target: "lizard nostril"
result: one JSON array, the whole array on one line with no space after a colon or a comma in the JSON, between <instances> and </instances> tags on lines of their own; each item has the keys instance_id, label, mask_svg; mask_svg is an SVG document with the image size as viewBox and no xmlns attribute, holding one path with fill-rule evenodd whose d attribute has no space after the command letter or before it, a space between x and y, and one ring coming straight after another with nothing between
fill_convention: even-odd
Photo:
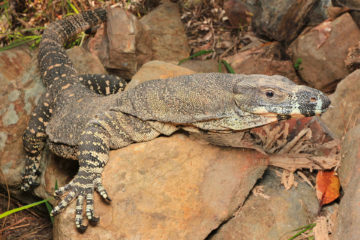
<instances>
[{"instance_id":1,"label":"lizard nostril","mask_svg":"<svg viewBox=\"0 0 360 240\"><path fill-rule=\"evenodd\" d=\"M311 97L310 100L310 102L316 102L317 101L316 97Z\"/></svg>"}]
</instances>

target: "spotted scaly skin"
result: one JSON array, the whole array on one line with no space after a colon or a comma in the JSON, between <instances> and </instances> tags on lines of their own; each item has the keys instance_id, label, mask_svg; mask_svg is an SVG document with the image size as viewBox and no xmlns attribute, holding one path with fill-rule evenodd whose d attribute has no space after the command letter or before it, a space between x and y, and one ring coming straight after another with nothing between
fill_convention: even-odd
<instances>
[{"instance_id":1,"label":"spotted scaly skin","mask_svg":"<svg viewBox=\"0 0 360 240\"><path fill-rule=\"evenodd\" d=\"M330 103L328 97L318 90L304 86L300 86L281 76L248 75L213 73L196 74L163 80L154 80L143 83L128 91L114 94L107 94L106 88L93 88L91 84L87 85L89 79L98 79L94 82L102 83L101 79L91 76L77 76L69 70L65 74L71 74L71 78L64 78L54 79L59 76L49 71L55 68L51 65L44 67L45 79L50 75L53 83L48 84L48 92L39 104L42 111L36 113L33 121L47 123L41 125L43 130L40 135L38 129L30 125L29 132L41 139L34 143L27 153L36 155L42 148L46 138L51 150L58 155L79 160L79 170L76 176L67 184L55 192L58 197L65 196L52 211L53 216L59 213L72 201L76 199L75 225L80 232L84 232L88 226L83 223L83 210L90 223L97 223L100 219L94 215L93 198L94 191L98 192L104 199L111 200L102 184L101 174L109 158L109 150L118 149L133 143L152 140L161 134L170 135L179 129L194 132L219 134L243 131L247 131L252 128L293 117L313 116L325 112ZM28 159L30 169L35 169L40 159ZM54 23L49 29L57 28L65 29L58 23ZM51 88L60 79L62 83ZM25 187L30 178L25 178ZM98 95L94 92L100 92L104 95ZM110 80L104 76L105 82ZM51 91L54 87L58 91Z\"/></svg>"}]
</instances>

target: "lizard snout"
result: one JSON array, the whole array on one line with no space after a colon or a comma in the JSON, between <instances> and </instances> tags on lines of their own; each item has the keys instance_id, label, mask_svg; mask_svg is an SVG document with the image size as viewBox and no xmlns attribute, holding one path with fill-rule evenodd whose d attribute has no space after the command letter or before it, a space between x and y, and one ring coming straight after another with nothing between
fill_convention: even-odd
<instances>
[{"instance_id":1,"label":"lizard snout","mask_svg":"<svg viewBox=\"0 0 360 240\"><path fill-rule=\"evenodd\" d=\"M309 99L309 103L314 105L314 111L315 115L318 115L323 113L327 110L331 103L330 99L324 94L321 91L320 93L310 97Z\"/></svg>"}]
</instances>

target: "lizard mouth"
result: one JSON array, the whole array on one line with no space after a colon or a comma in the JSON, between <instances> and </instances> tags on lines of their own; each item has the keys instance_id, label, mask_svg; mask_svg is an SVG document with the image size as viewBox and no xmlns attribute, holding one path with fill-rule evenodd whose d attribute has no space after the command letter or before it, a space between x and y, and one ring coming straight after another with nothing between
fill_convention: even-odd
<instances>
[{"instance_id":1,"label":"lizard mouth","mask_svg":"<svg viewBox=\"0 0 360 240\"><path fill-rule=\"evenodd\" d=\"M292 118L296 119L305 118L303 117L319 116L325 111L321 110L319 111L314 111L314 113L312 114L305 114L297 113L287 114L283 114L269 113L271 112L265 113L260 113L259 115L263 116L267 118L272 118L276 117L279 120L287 120Z\"/></svg>"}]
</instances>

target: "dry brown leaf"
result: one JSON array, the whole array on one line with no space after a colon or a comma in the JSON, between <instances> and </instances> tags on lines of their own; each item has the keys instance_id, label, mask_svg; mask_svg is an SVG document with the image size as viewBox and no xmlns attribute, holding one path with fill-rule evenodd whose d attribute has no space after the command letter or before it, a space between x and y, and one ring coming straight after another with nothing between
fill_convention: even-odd
<instances>
[{"instance_id":1,"label":"dry brown leaf","mask_svg":"<svg viewBox=\"0 0 360 240\"><path fill-rule=\"evenodd\" d=\"M312 187L310 188L314 188L313 184L311 182L308 178L307 176L306 178L306 175L300 171L297 171L297 174L310 186Z\"/></svg>"},{"instance_id":2,"label":"dry brown leaf","mask_svg":"<svg viewBox=\"0 0 360 240\"><path fill-rule=\"evenodd\" d=\"M269 156L269 165L279 167L290 171L294 171L298 169L310 169L311 172L313 169L318 170L331 169L338 165L339 161L339 154L333 153L326 156L314 156L311 154L275 154Z\"/></svg>"},{"instance_id":3,"label":"dry brown leaf","mask_svg":"<svg viewBox=\"0 0 360 240\"><path fill-rule=\"evenodd\" d=\"M316 190L317 198L319 199L321 207L322 206L332 202L338 198L340 194L339 192L340 188L340 182L338 177L334 171L319 171L316 178Z\"/></svg>"},{"instance_id":4,"label":"dry brown leaf","mask_svg":"<svg viewBox=\"0 0 360 240\"><path fill-rule=\"evenodd\" d=\"M286 170L283 170L281 179L281 183L284 185L285 189L285 190L289 190L292 186L296 187L298 183L295 180L294 173L290 171Z\"/></svg>"}]
</instances>

